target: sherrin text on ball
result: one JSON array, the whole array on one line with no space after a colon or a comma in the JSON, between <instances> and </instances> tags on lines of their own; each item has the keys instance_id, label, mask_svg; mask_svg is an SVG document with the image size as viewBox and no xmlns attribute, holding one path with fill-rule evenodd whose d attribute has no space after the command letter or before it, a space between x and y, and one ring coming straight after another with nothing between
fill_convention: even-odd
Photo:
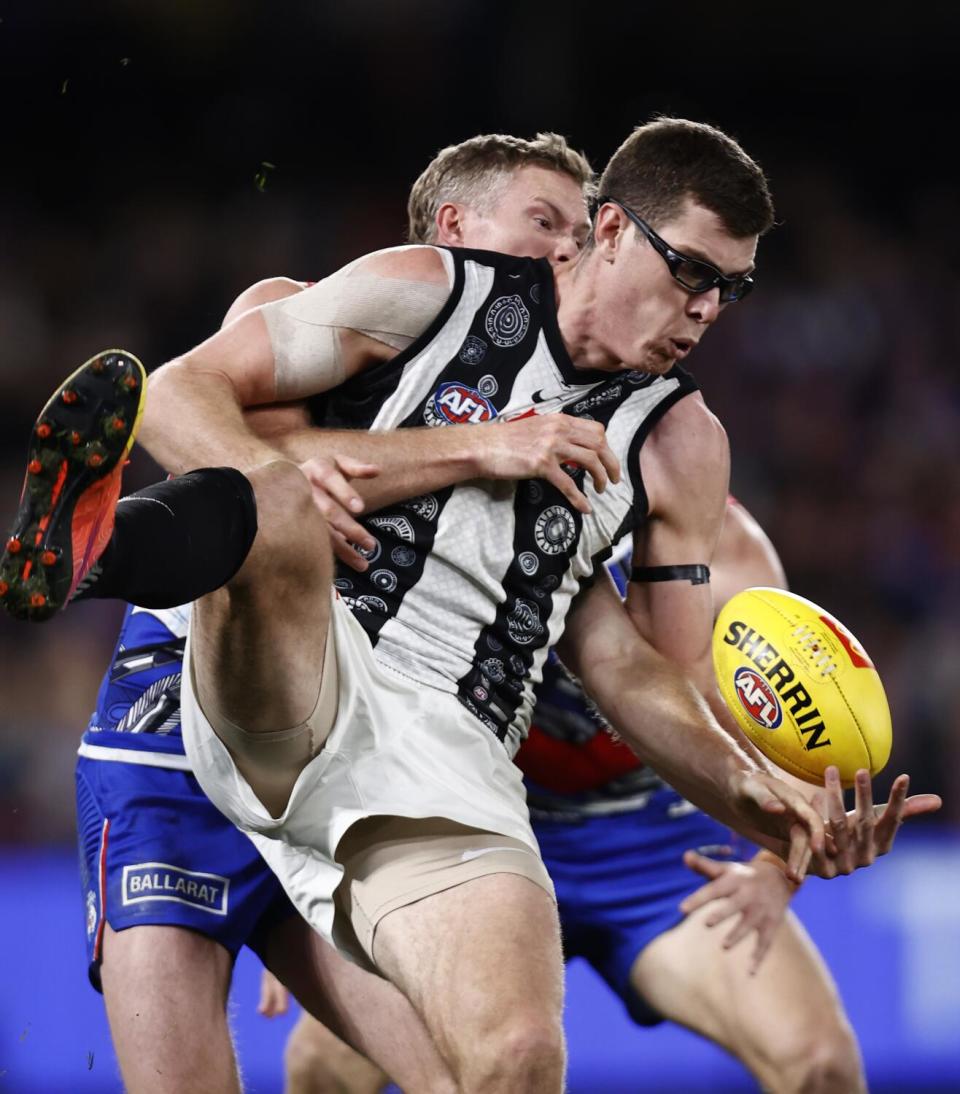
<instances>
[{"instance_id":1,"label":"sherrin text on ball","mask_svg":"<svg viewBox=\"0 0 960 1094\"><path fill-rule=\"evenodd\" d=\"M866 768L874 775L884 767L890 755L892 735L890 713L882 683L867 653L848 629L822 608L800 596L779 589L758 587L742 591L727 602L717 618L713 638L714 665L721 695L741 729L770 760L797 777L819 784L828 765L837 765L844 785L852 785L857 768Z\"/></svg>"}]
</instances>

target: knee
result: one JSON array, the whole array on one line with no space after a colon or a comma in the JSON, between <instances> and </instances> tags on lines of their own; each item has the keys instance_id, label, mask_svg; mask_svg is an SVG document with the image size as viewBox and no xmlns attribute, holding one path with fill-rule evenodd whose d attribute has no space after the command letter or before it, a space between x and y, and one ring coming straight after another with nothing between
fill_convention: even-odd
<instances>
[{"instance_id":1,"label":"knee","mask_svg":"<svg viewBox=\"0 0 960 1094\"><path fill-rule=\"evenodd\" d=\"M565 1066L565 1046L561 1023L538 1013L529 1013L522 1016L513 1016L513 1020L477 1040L474 1045L475 1057L469 1077L465 1075L457 1088L474 1094L490 1094L497 1091L542 1091L562 1089Z\"/></svg>"},{"instance_id":2,"label":"knee","mask_svg":"<svg viewBox=\"0 0 960 1094\"><path fill-rule=\"evenodd\" d=\"M250 471L247 476L252 484L256 495L259 525L261 529L277 524L297 524L312 510L319 519L320 515L312 501L312 492L309 481L297 465L290 461L277 459Z\"/></svg>"},{"instance_id":3,"label":"knee","mask_svg":"<svg viewBox=\"0 0 960 1094\"><path fill-rule=\"evenodd\" d=\"M866 1090L858 1044L848 1023L841 1021L832 1024L830 1028L813 1030L808 1036L800 1038L793 1043L777 1069L785 1079L783 1090L792 1094L858 1094Z\"/></svg>"},{"instance_id":4,"label":"knee","mask_svg":"<svg viewBox=\"0 0 960 1094\"><path fill-rule=\"evenodd\" d=\"M247 474L256 495L257 517L257 535L255 550L269 553L271 572L279 574L291 567L297 570L315 568L318 553L328 541L327 523L314 501L310 483L297 465L286 460L276 460L259 467Z\"/></svg>"}]
</instances>

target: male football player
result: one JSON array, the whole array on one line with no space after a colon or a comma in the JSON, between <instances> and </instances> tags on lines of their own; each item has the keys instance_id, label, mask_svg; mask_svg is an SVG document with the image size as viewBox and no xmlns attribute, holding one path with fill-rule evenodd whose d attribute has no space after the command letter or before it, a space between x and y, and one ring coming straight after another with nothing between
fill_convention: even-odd
<instances>
[{"instance_id":1,"label":"male football player","mask_svg":"<svg viewBox=\"0 0 960 1094\"><path fill-rule=\"evenodd\" d=\"M145 444L171 470L221 463L130 499L96 571L96 591L148 605L200 597L193 611L182 695L188 752L207 794L255 839L302 912L357 959L374 964L410 997L463 1088L559 1089L563 1079L558 939L554 908L509 759L529 716L531 686L578 587L623 530L642 520L634 548L641 575L678 565L677 551L708 559L719 531L726 480L726 441L677 364L728 303L746 295L757 237L772 218L762 174L730 139L706 126L666 120L637 130L609 165L589 255L555 285L546 267L480 254L418 250L371 256L288 302L261 308L157 375L145 424ZM790 873L801 875L807 848L795 825L807 825L813 851L822 850L821 821L802 799L768 776L717 727L687 681L645 643L696 654L710 595L630 591L627 614L599 582L574 617L564 653L604 709L683 792L781 848L792 835ZM368 518L356 541L373 563L363 575L338 578L344 600L327 595L333 569L326 535L353 531L343 511L320 517L307 476L246 427L243 406L324 393L326 424L388 428L505 418L511 458L463 456L462 443L446 429L409 470L431 490L404 505L371 478L367 501L391 507ZM68 487L31 495L17 541L51 569L52 583L19 570L10 599L15 611L39 617L63 603L86 564L60 582L54 532L104 478L65 465ZM120 434L103 474L126 452L123 421L137 410L115 387L135 383L128 358L108 354L77 374L58 395L84 429ZM532 477L515 478L530 438L550 437L552 461L529 460ZM573 488L557 476L557 456L588 471ZM605 441L575 409L587 399L606 426ZM477 478L451 489L448 477L459 459ZM189 557L170 563L169 545L190 534ZM587 650L582 629L600 621L604 636ZM59 415L37 425L59 433L75 419ZM351 476L371 472L341 455L336 464ZM698 748L677 753L679 732L696 737ZM166 548L164 574L150 565L150 552ZM334 495L355 512L359 498L338 488ZM476 388L459 375L483 362ZM362 451L376 453L373 432Z\"/></svg>"}]
</instances>

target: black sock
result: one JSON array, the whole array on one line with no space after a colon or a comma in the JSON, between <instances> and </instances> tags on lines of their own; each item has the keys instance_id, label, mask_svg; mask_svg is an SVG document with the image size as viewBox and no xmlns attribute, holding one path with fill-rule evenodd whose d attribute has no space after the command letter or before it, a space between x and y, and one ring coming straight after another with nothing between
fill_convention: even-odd
<instances>
[{"instance_id":1,"label":"black sock","mask_svg":"<svg viewBox=\"0 0 960 1094\"><path fill-rule=\"evenodd\" d=\"M247 476L233 468L205 468L153 485L121 499L117 507L114 532L106 549L79 587L74 599L119 598L141 607L160 608L184 605L224 585L237 573L253 543L257 528L256 500Z\"/></svg>"}]
</instances>

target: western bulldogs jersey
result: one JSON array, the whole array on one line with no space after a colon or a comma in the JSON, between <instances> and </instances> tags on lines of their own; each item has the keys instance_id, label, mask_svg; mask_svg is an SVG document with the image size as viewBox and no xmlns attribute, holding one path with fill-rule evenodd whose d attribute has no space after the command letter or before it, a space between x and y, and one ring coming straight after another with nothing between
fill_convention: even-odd
<instances>
[{"instance_id":1,"label":"western bulldogs jersey","mask_svg":"<svg viewBox=\"0 0 960 1094\"><path fill-rule=\"evenodd\" d=\"M79 749L80 755L96 759L115 760L188 770L189 766L183 747L180 728L180 689L183 655L190 609L190 605L172 609L145 609L128 606L111 664L101 683L96 705Z\"/></svg>"},{"instance_id":2,"label":"western bulldogs jersey","mask_svg":"<svg viewBox=\"0 0 960 1094\"><path fill-rule=\"evenodd\" d=\"M614 372L577 370L568 356L557 323L553 275L547 260L514 258L489 252L456 249L443 252L454 277L450 298L429 329L398 357L352 379L314 402L317 424L331 428L385 429L508 420L540 413L564 413L601 422L624 474L599 495L582 469L570 470L594 510L586 516L572 509L564 496L546 480L510 481L472 480L365 515L363 523L376 540L363 575L341 565L336 581L338 590L366 630L382 664L428 685L452 693L513 751L525 733L533 703L533 690L550 646L560 638L568 606L597 564L646 511L646 500L639 474L639 448L662 413L697 386L679 367L661 378L637 371Z\"/></svg>"}]
</instances>

